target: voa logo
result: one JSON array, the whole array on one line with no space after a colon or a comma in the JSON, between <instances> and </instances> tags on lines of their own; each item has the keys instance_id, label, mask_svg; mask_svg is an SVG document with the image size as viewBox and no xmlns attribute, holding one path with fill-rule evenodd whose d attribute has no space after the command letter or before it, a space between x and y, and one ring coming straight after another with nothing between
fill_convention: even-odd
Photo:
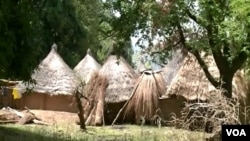
<instances>
[{"instance_id":1,"label":"voa logo","mask_svg":"<svg viewBox=\"0 0 250 141\"><path fill-rule=\"evenodd\" d=\"M246 136L246 133L244 129L226 129L226 132L228 136Z\"/></svg>"}]
</instances>

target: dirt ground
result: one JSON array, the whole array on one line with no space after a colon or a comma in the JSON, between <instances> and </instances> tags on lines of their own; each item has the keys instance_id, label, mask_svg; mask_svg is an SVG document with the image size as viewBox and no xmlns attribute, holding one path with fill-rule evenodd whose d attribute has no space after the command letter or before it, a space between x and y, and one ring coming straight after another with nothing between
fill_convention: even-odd
<instances>
[{"instance_id":1,"label":"dirt ground","mask_svg":"<svg viewBox=\"0 0 250 141\"><path fill-rule=\"evenodd\" d=\"M42 121L52 124L76 124L76 122L78 119L77 113L61 112L57 111L41 110L29 110L32 112L39 118L41 118Z\"/></svg>"}]
</instances>

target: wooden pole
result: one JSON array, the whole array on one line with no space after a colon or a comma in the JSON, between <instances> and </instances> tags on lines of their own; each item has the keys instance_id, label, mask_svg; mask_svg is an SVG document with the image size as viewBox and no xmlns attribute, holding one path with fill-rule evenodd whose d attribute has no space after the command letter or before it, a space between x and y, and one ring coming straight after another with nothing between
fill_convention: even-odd
<instances>
[{"instance_id":1,"label":"wooden pole","mask_svg":"<svg viewBox=\"0 0 250 141\"><path fill-rule=\"evenodd\" d=\"M121 113L125 108L134 95L138 87L139 83L142 79L143 78L142 76L136 84L136 86L132 93L130 97L127 101L119 111L117 115L114 120L113 119L112 126L113 126L119 117Z\"/></svg>"}]
</instances>

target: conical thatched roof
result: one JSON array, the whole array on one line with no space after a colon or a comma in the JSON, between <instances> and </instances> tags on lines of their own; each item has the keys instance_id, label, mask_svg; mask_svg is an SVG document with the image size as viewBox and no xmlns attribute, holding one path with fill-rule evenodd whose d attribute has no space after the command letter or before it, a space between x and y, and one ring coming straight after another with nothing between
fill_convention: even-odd
<instances>
[{"instance_id":1,"label":"conical thatched roof","mask_svg":"<svg viewBox=\"0 0 250 141\"><path fill-rule=\"evenodd\" d=\"M158 114L159 105L158 105L160 97L165 94L166 89L165 87L166 85L161 73L159 71L155 72L154 72L150 70L146 70L148 71L143 71L141 75L138 79L136 84L134 88L130 99L124 106L124 116L135 116L135 120L136 120L138 124L139 122L143 116L146 121L151 121L153 117L154 116Z\"/></svg>"},{"instance_id":2,"label":"conical thatched roof","mask_svg":"<svg viewBox=\"0 0 250 141\"><path fill-rule=\"evenodd\" d=\"M171 59L166 66L162 69L162 73L167 86L169 86L173 79L177 74L183 62L183 60L185 57L185 56L182 51L178 49L179 50L176 50L171 58Z\"/></svg>"},{"instance_id":3,"label":"conical thatched roof","mask_svg":"<svg viewBox=\"0 0 250 141\"><path fill-rule=\"evenodd\" d=\"M175 57L174 55L168 66L167 64L165 68L163 68L163 74L165 78L166 83L169 84L165 87L167 87L167 91L164 97L168 97L172 95L180 95L184 96L187 100L199 100L206 101L211 94L217 91L218 93L218 91L209 81L205 75L205 74L199 63L197 61L195 57L190 53L182 54L184 53L176 52ZM219 78L219 71L214 61L212 56L205 56L205 54L200 55L203 57L209 69L209 71L215 78ZM239 79L240 72L237 72L233 80L233 94L234 98L236 95L237 88L239 84L236 84L235 81ZM179 59L177 66L172 67L171 63L175 62ZM171 76L171 79L166 79L166 78L170 78L167 76ZM171 71L171 68L174 68L174 71ZM244 95L247 93L243 94Z\"/></svg>"},{"instance_id":4,"label":"conical thatched roof","mask_svg":"<svg viewBox=\"0 0 250 141\"><path fill-rule=\"evenodd\" d=\"M108 82L108 85L105 92L105 102L109 103L113 103L120 102L128 100L130 96L136 80L138 76L124 58L121 55L118 59L116 55L110 55L106 61L103 65L99 72L100 75L104 75L106 78Z\"/></svg>"},{"instance_id":5,"label":"conical thatched roof","mask_svg":"<svg viewBox=\"0 0 250 141\"><path fill-rule=\"evenodd\" d=\"M177 62L175 61L179 59L178 64L174 71L172 72L167 69L172 67L168 65L167 64L165 68L163 68L164 76L168 75L172 75L172 79L170 80L165 79L165 81L170 85L167 85L167 90L166 95L170 96L170 95L174 94L175 95L181 95L185 97L186 99L191 100L199 100L197 99L204 101L208 99L209 93L213 92L216 90L214 86L208 81L202 69L194 56L190 53L184 54L181 52L176 51L176 52L173 57L169 64L173 62ZM206 63L209 67L209 69L210 73L211 73L217 77L219 77L218 69L213 61L213 58L210 56L206 56L206 60L205 58Z\"/></svg>"},{"instance_id":6,"label":"conical thatched roof","mask_svg":"<svg viewBox=\"0 0 250 141\"><path fill-rule=\"evenodd\" d=\"M102 125L104 120L104 103L118 103L123 102L129 99L135 83L137 76L137 75L134 71L125 60L121 55L118 59L116 55L110 55L99 71L100 72L95 72L91 78L86 88L86 97L88 97L88 100L83 100L82 104L84 108L85 113L84 116L86 120L86 125Z\"/></svg>"},{"instance_id":7,"label":"conical thatched roof","mask_svg":"<svg viewBox=\"0 0 250 141\"><path fill-rule=\"evenodd\" d=\"M74 72L73 71L64 61L57 52L57 45L53 43L51 50L44 60L40 63L37 70L32 74L32 79L36 80L36 84L31 84L33 85L26 86L22 83L17 85L17 87L24 89L25 87L29 87L32 88L33 86L33 92L44 93L54 95L60 94L67 95L71 95L78 86L80 82L76 77Z\"/></svg>"},{"instance_id":8,"label":"conical thatched roof","mask_svg":"<svg viewBox=\"0 0 250 141\"><path fill-rule=\"evenodd\" d=\"M92 77L93 73L99 71L99 70L101 67L101 66L91 55L90 49L88 49L86 56L75 66L74 71L77 75L79 78L80 76L81 81L87 83L90 79Z\"/></svg>"}]
</instances>

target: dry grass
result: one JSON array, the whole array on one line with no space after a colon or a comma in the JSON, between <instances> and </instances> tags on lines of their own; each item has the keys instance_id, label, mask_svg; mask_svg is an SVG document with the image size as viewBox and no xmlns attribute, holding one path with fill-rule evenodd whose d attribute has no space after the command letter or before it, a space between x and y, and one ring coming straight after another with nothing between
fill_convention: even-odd
<instances>
[{"instance_id":1,"label":"dry grass","mask_svg":"<svg viewBox=\"0 0 250 141\"><path fill-rule=\"evenodd\" d=\"M84 113L85 111L84 119L86 119L86 125L100 125L104 124L104 104L105 90L108 84L106 78L98 73L94 73L93 77L90 79L89 84L85 85L87 86L87 92L86 94L87 100L84 99L83 101Z\"/></svg>"},{"instance_id":2,"label":"dry grass","mask_svg":"<svg viewBox=\"0 0 250 141\"><path fill-rule=\"evenodd\" d=\"M31 84L25 85L27 84L21 82L15 87L21 90L20 91L24 92L27 88L33 92L38 93L43 93L51 95L60 95L58 94L67 95L72 95L80 83L80 80L78 80L73 71L64 61L60 55L58 53L56 48L57 48L56 44L53 44L50 52L49 53L39 65L37 71L36 69L32 75L32 80L33 78L36 82Z\"/></svg>"},{"instance_id":3,"label":"dry grass","mask_svg":"<svg viewBox=\"0 0 250 141\"><path fill-rule=\"evenodd\" d=\"M104 116L104 104L111 103L115 103L124 102L128 100L131 94L131 92L134 86L135 80L137 78L137 74L134 71L125 60L123 57L117 58L116 56L112 55L106 60L99 72L95 72L92 77L89 81L84 89L85 91L86 89L86 95L85 95L88 100L83 100L83 105L85 114L86 124L87 125L100 125L105 124L103 116Z\"/></svg>"},{"instance_id":4,"label":"dry grass","mask_svg":"<svg viewBox=\"0 0 250 141\"><path fill-rule=\"evenodd\" d=\"M117 103L127 101L129 98L133 89L135 82L138 76L137 75L133 69L121 55L120 58L116 58L118 57L114 55L110 55L112 56L109 56L105 63L103 65L99 72L99 74L104 75L106 78L108 82L108 85L105 91L105 102L108 103Z\"/></svg>"},{"instance_id":5,"label":"dry grass","mask_svg":"<svg viewBox=\"0 0 250 141\"><path fill-rule=\"evenodd\" d=\"M158 114L157 112L159 100L157 99L160 97L165 93L165 82L162 76L158 71L158 73L149 71L146 71L142 73L142 74L139 78L132 93L132 96L128 102L125 108L124 113L124 117L130 117L134 115L135 117L136 123L139 123L142 118L146 121L151 121L154 116L154 115Z\"/></svg>"},{"instance_id":6,"label":"dry grass","mask_svg":"<svg viewBox=\"0 0 250 141\"><path fill-rule=\"evenodd\" d=\"M190 53L189 52L186 56L182 56L185 58L182 61L181 65L180 65L177 73L175 72L165 72L166 74L169 73L175 73L174 77L171 81L166 83L170 83L167 89L166 95L171 95L173 94L180 95L184 96L187 100L194 100L199 99L205 101L209 98L210 91L216 90L216 88L212 86L212 85L206 77L206 76L203 70L200 65L197 61L195 57ZM216 80L218 77L218 70L215 63L213 61L212 62L210 57L206 57L206 61L209 68L210 73L212 73Z\"/></svg>"},{"instance_id":7,"label":"dry grass","mask_svg":"<svg viewBox=\"0 0 250 141\"><path fill-rule=\"evenodd\" d=\"M87 53L83 59L73 68L75 69L73 69L77 76L80 77L81 81L85 83L89 83L88 82L91 78L94 72L98 72L101 67L101 65L95 60L91 54L91 52L89 48L87 52Z\"/></svg>"},{"instance_id":8,"label":"dry grass","mask_svg":"<svg viewBox=\"0 0 250 141\"><path fill-rule=\"evenodd\" d=\"M178 128L186 129L188 130L206 132L213 133L217 140L220 136L221 132L221 125L224 124L243 124L240 120L240 115L245 113L239 109L241 109L242 108L238 99L232 99L226 98L219 90L213 93L210 93L211 96L209 97L208 102L187 102L185 107L182 111L182 115L181 118L176 118L173 114L173 119L169 124ZM246 114L247 117L250 114Z\"/></svg>"},{"instance_id":9,"label":"dry grass","mask_svg":"<svg viewBox=\"0 0 250 141\"><path fill-rule=\"evenodd\" d=\"M244 80L244 74L240 71L236 72L232 83L233 87L233 99L229 99L222 95L222 89L216 89L208 80L203 70L197 61L195 57L191 54L187 54L182 61L182 64L179 69L169 84L167 91L167 95L175 94L184 96L190 102L186 103L185 107L182 111L182 117L178 119L173 115L173 119L169 124L186 129L189 129L201 131L209 131L214 133L218 133L221 128L221 124L242 124L243 122L242 118L248 119L248 117L250 114L248 109L246 106L249 102L249 87L245 78ZM219 71L214 60L212 56L203 56L202 56L208 67L209 71L216 79L220 77ZM173 61L178 61L178 57L172 60ZM167 71L166 74L170 75ZM171 70L169 73L173 73ZM245 120L244 123L248 123Z\"/></svg>"}]
</instances>

